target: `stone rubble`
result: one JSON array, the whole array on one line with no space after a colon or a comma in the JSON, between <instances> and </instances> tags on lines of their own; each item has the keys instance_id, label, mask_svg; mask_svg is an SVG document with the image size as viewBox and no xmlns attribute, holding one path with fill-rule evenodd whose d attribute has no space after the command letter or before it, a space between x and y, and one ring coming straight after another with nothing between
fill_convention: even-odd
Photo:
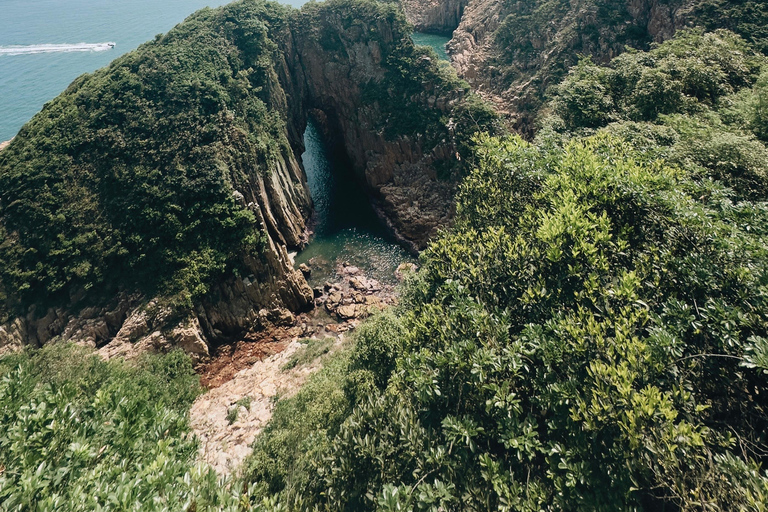
<instances>
[{"instance_id":1,"label":"stone rubble","mask_svg":"<svg viewBox=\"0 0 768 512\"><path fill-rule=\"evenodd\" d=\"M221 475L233 474L251 451L251 446L256 437L270 419L276 399L292 395L305 381L309 375L321 367L322 357L309 364L284 371L283 368L295 353L305 346L297 340L293 340L280 352L254 364L249 368L239 371L231 380L199 397L194 403L190 411L191 427L200 441L200 459L209 464ZM237 419L230 424L227 417L231 407L238 407ZM236 404L246 397L250 398L249 408ZM340 338L335 346L341 343Z\"/></svg>"},{"instance_id":2,"label":"stone rubble","mask_svg":"<svg viewBox=\"0 0 768 512\"><path fill-rule=\"evenodd\" d=\"M236 471L251 450L252 443L271 417L276 398L290 396L303 384L309 375L321 367L324 356L306 365L282 370L293 355L304 346L299 340L308 337L318 338L333 336L337 338L333 351L343 344L343 333L354 329L362 319L396 302L394 286L385 284L366 276L358 267L342 264L336 267L337 282L328 282L316 289L315 309L309 313L288 317L285 310L260 311L260 321L269 327L238 342L216 348L211 361L198 367L202 383L211 389L196 399L190 412L193 431L200 440L200 459L213 467L221 474L230 474ZM232 407L238 407L237 419L230 425L227 416ZM416 267L412 264L405 264L397 269L401 274ZM238 406L238 402L247 397L251 400L250 407Z\"/></svg>"}]
</instances>

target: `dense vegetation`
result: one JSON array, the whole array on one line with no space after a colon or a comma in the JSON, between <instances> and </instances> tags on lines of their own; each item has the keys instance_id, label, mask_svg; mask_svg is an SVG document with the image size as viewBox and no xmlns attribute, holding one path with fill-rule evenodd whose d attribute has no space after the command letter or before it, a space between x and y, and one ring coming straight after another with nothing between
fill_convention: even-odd
<instances>
[{"instance_id":1,"label":"dense vegetation","mask_svg":"<svg viewBox=\"0 0 768 512\"><path fill-rule=\"evenodd\" d=\"M189 435L188 408L201 390L189 358L179 351L163 357L146 355L135 363L116 361L106 362L88 350L74 345L52 344L38 351L18 354L0 359L0 511L52 511L141 510L241 510L242 494L240 488L220 479L212 469L196 464L197 442Z\"/></svg>"},{"instance_id":2,"label":"dense vegetation","mask_svg":"<svg viewBox=\"0 0 768 512\"><path fill-rule=\"evenodd\" d=\"M547 89L560 81L581 56L589 56L600 63L628 48L648 50L652 42L665 39L683 27L700 27L710 30L726 28L743 37L759 52L768 53L768 8L764 2L756 0L668 0L661 2L643 0L631 2L624 0L533 0L524 2L505 2L501 3L499 27L488 37L494 49L484 72L486 85L505 97L521 128L529 135L534 132L533 120L545 100Z\"/></svg>"},{"instance_id":3,"label":"dense vegetation","mask_svg":"<svg viewBox=\"0 0 768 512\"><path fill-rule=\"evenodd\" d=\"M270 68L276 47L270 40L270 30L283 22L287 8L261 2L243 2L220 10L201 10L171 32L122 57L103 70L80 78L24 126L9 148L0 154L0 205L3 209L0 236L0 279L10 306L65 304L84 296L94 301L122 286L152 295L161 291L184 303L204 293L210 280L236 265L239 254L257 250L260 237L252 214L236 202L232 189L254 169L267 170L269 163L288 151L283 118L271 105L275 82Z\"/></svg>"},{"instance_id":4,"label":"dense vegetation","mask_svg":"<svg viewBox=\"0 0 768 512\"><path fill-rule=\"evenodd\" d=\"M560 132L589 133L591 129L608 126L608 131L626 136L636 145L659 156L731 186L738 197L761 199L768 197L768 108L768 58L753 51L743 39L725 30L706 34L700 31L683 31L675 38L647 52L628 52L616 58L606 67L598 66L587 60L574 67L563 82L554 90L553 116L544 123Z\"/></svg>"},{"instance_id":5,"label":"dense vegetation","mask_svg":"<svg viewBox=\"0 0 768 512\"><path fill-rule=\"evenodd\" d=\"M688 32L649 53L628 54L618 62L656 77L665 91L666 72L678 69L709 80L709 95L694 96L682 81L682 106L662 114L643 110L629 100L567 103L568 94L592 88L572 84L587 69L611 71L585 62L566 80L551 108L560 114L532 145L517 137L477 139L477 166L460 188L456 226L422 254L422 270L407 284L399 307L365 325L356 335L356 348L338 358L293 398L278 403L274 419L257 441L245 475L263 496L275 496L295 509L376 510L764 510L768 501L768 401L768 211L765 176L755 171L745 180L742 169L721 156L714 167L693 157L702 152L697 137L675 139L678 153L649 138L665 115L677 115L677 126L717 114L720 103L738 111L758 104L762 60L733 34ZM723 133L762 151L759 116L732 116L722 123ZM600 129L563 131L563 119L582 115L580 104L595 109L598 116L641 116L633 121L617 121ZM629 90L641 87L643 80L627 80ZM696 75L699 60L709 73Z\"/></svg>"},{"instance_id":6,"label":"dense vegetation","mask_svg":"<svg viewBox=\"0 0 768 512\"><path fill-rule=\"evenodd\" d=\"M620 55L604 66L582 59L553 90L536 140L479 135L461 144L475 166L460 186L455 224L421 255L421 269L405 283L398 306L371 319L355 332L353 347L336 355L294 396L280 401L243 469L243 482L220 482L208 468L193 466L196 449L185 414L198 389L188 359L176 353L129 362L104 362L76 347L57 345L0 359L0 509L79 510L117 509L408 510L768 510L768 65L759 29L743 37L731 32L690 30L663 44ZM22 137L0 156L0 192L7 215L0 252L2 285L33 297L115 286L119 272L129 272L149 258L190 297L257 241L250 216L233 202L231 190L245 168L239 157L258 167L287 150L284 138L269 131L282 121L269 107L270 29L284 22L283 10L270 4L242 2L221 10L201 12L183 27L77 84L25 128L35 139ZM421 104L416 81L465 88L449 76L406 72L413 65L435 71L429 54L407 46L389 56L386 86L371 93L393 117ZM130 91L179 86L178 104L162 104L195 127L196 141L176 140L160 114L151 126L168 137L128 136L114 127L130 126L132 109L153 109ZM224 78L172 45L180 34L200 39L238 72ZM700 9L741 8L732 26L747 27L757 3L705 0ZM530 4L543 30L566 3L541 1ZM446 121L428 112L398 133L417 136L425 126ZM111 80L159 51L174 57L148 62L147 73ZM212 150L206 165L188 166L173 148L185 155ZM202 223L181 221L182 204L204 213ZM495 117L479 103L466 114L470 125L480 113L491 126ZM221 129L250 149L229 154ZM61 223L67 230L34 231L34 219ZM297 357L312 358L326 352L328 342L319 342ZM136 238L125 237L120 221L143 226ZM166 73L202 75L191 82L173 82ZM356 12L392 13L367 1ZM339 41L321 30L327 49L339 50ZM609 2L591 2L600 15L610 16ZM195 172L205 173L193 188L181 186ZM308 6L301 16L314 17L328 7ZM175 241L166 256L159 249L169 233ZM101 95L121 108L99 110ZM384 101L403 90L403 104ZM129 191L118 199L107 183ZM136 272L135 284L157 275ZM67 130L87 121L88 132ZM90 248L90 239L115 246ZM395 128L384 115L381 130ZM235 107L250 109L247 122Z\"/></svg>"}]
</instances>

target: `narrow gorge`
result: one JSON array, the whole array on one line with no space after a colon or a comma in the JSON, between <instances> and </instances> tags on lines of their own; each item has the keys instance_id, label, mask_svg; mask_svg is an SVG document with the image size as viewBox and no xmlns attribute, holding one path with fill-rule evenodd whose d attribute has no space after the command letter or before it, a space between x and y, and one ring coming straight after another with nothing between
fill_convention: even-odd
<instances>
[{"instance_id":1,"label":"narrow gorge","mask_svg":"<svg viewBox=\"0 0 768 512\"><path fill-rule=\"evenodd\" d=\"M82 77L27 124L0 157L0 198L3 264L0 288L6 319L0 330L0 351L24 345L39 346L54 338L90 344L109 356L179 346L197 358L208 356L210 345L270 325L287 310L298 312L313 306L313 294L301 273L294 269L288 252L305 246L312 203L299 157L309 117L313 117L328 141L342 151L379 212L401 240L418 250L449 221L462 141L481 126L467 129L475 103L468 102L469 88L427 51L414 48L406 21L396 7L373 3L337 2L306 5L301 11L253 0L197 13L175 29L114 62L106 69ZM194 54L184 49L205 44L211 51ZM33 187L43 185L48 193L33 197ZM172 202L156 208L159 197Z\"/></svg>"}]
</instances>

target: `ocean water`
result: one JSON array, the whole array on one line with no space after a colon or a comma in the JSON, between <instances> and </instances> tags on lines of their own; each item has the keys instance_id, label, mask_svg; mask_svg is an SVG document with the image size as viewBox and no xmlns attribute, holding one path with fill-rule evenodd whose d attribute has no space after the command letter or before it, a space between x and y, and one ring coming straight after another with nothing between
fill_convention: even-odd
<instances>
[{"instance_id":1,"label":"ocean water","mask_svg":"<svg viewBox=\"0 0 768 512\"><path fill-rule=\"evenodd\" d=\"M311 120L304 135L305 152L301 157L307 176L308 184L314 204L314 216L311 223L314 233L309 244L295 259L297 265L307 262L313 270L308 283L313 286L321 285L328 280L334 281L337 266L343 263L354 265L365 270L367 274L382 282L392 283L396 281L394 273L399 264L405 261L415 261L395 240L383 225L373 209L368 198L343 157L330 151Z\"/></svg>"},{"instance_id":2,"label":"ocean water","mask_svg":"<svg viewBox=\"0 0 768 512\"><path fill-rule=\"evenodd\" d=\"M412 39L416 45L425 46L429 46L433 48L441 60L449 60L449 57L446 51L446 45L451 38L440 35L423 33L412 33Z\"/></svg>"},{"instance_id":3,"label":"ocean water","mask_svg":"<svg viewBox=\"0 0 768 512\"><path fill-rule=\"evenodd\" d=\"M134 49L157 34L166 32L195 11L206 6L214 7L228 3L228 0L0 0L0 142L10 139L45 103L59 94L78 76L104 66L120 55ZM69 50L60 48L43 52L18 52L9 47L21 45L40 47L40 45L69 45ZM82 43L94 45L114 41L114 48L99 47L77 51L70 47ZM305 0L292 0L283 2L297 7L303 4Z\"/></svg>"}]
</instances>

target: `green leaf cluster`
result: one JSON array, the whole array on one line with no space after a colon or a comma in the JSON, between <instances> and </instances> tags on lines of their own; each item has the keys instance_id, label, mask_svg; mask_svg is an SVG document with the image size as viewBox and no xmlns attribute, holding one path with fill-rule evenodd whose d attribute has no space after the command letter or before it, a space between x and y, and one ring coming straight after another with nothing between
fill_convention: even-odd
<instances>
[{"instance_id":1,"label":"green leaf cluster","mask_svg":"<svg viewBox=\"0 0 768 512\"><path fill-rule=\"evenodd\" d=\"M293 399L278 402L274 421L256 443L247 475L257 488L301 509L356 510L594 510L722 509L763 510L768 496L765 338L768 333L768 204L734 200L734 191L668 163L611 134L603 133L562 145L530 144L519 138L479 138L476 168L460 186L456 226L431 245L422 257L422 269L407 285L397 311L364 327L357 335L355 347Z\"/></svg>"},{"instance_id":2,"label":"green leaf cluster","mask_svg":"<svg viewBox=\"0 0 768 512\"><path fill-rule=\"evenodd\" d=\"M627 52L612 60L608 66L599 66L585 59L571 70L565 80L554 89L548 111L552 113L544 122L543 138L555 132L571 136L589 134L599 127L630 141L637 147L699 174L703 178L715 179L733 188L739 198L760 199L768 196L768 150L766 146L766 105L768 101L768 60L756 52L739 36L724 30L708 33L697 30L688 30L647 52Z\"/></svg>"},{"instance_id":3,"label":"green leaf cluster","mask_svg":"<svg viewBox=\"0 0 768 512\"><path fill-rule=\"evenodd\" d=\"M119 360L105 361L88 349L70 344L51 344L40 350L32 350L0 359L0 511L85 511L108 510L164 511L191 510L244 510L243 504L250 506L249 491L235 482L223 480L210 468L195 464L198 444L189 431L188 408L201 389L189 358L178 350L163 356L147 355L132 363Z\"/></svg>"}]
</instances>

